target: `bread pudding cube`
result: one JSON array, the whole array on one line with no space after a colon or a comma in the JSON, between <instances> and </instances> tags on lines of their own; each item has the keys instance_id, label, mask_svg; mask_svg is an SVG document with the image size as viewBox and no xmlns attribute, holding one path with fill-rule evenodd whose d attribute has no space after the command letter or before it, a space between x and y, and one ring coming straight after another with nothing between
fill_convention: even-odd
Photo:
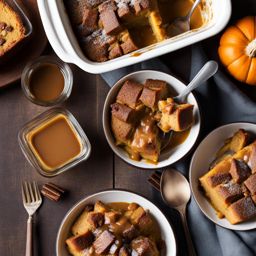
<instances>
[{"instance_id":1,"label":"bread pudding cube","mask_svg":"<svg viewBox=\"0 0 256 256\"><path fill-rule=\"evenodd\" d=\"M90 224L93 229L95 229L101 227L104 223L104 214L99 212L89 212L87 216L87 220L89 224Z\"/></svg>"},{"instance_id":2,"label":"bread pudding cube","mask_svg":"<svg viewBox=\"0 0 256 256\"><path fill-rule=\"evenodd\" d=\"M230 145L230 150L234 152L238 152L240 150L244 147L245 147L248 142L248 140L249 136L247 132L246 133L243 129L239 129L234 135L231 140Z\"/></svg>"},{"instance_id":3,"label":"bread pudding cube","mask_svg":"<svg viewBox=\"0 0 256 256\"><path fill-rule=\"evenodd\" d=\"M96 254L100 255L106 252L114 242L115 240L115 236L107 230L106 230L102 232L93 243L93 246L95 250Z\"/></svg>"},{"instance_id":4,"label":"bread pudding cube","mask_svg":"<svg viewBox=\"0 0 256 256\"><path fill-rule=\"evenodd\" d=\"M82 23L77 27L77 29L79 36L83 37L87 36L91 33L97 30L98 26L98 10L96 9L85 8L83 15Z\"/></svg>"},{"instance_id":5,"label":"bread pudding cube","mask_svg":"<svg viewBox=\"0 0 256 256\"><path fill-rule=\"evenodd\" d=\"M94 236L92 232L90 231L88 231L84 233L83 234L71 237L66 240L66 243L69 251L72 255L77 256L81 255L82 252L92 244L94 240Z\"/></svg>"},{"instance_id":6,"label":"bread pudding cube","mask_svg":"<svg viewBox=\"0 0 256 256\"><path fill-rule=\"evenodd\" d=\"M149 10L150 6L150 1L148 0L134 0L131 5L134 9L136 15L140 14L142 11Z\"/></svg>"},{"instance_id":7,"label":"bread pudding cube","mask_svg":"<svg viewBox=\"0 0 256 256\"><path fill-rule=\"evenodd\" d=\"M132 124L127 123L120 120L114 116L112 116L111 119L111 124L112 130L114 134L115 140L116 138L116 143L117 145L122 144L129 144L129 142L134 132L134 128Z\"/></svg>"},{"instance_id":8,"label":"bread pudding cube","mask_svg":"<svg viewBox=\"0 0 256 256\"><path fill-rule=\"evenodd\" d=\"M108 211L109 209L109 207L107 205L100 201L97 201L94 206L94 211L97 212L104 213Z\"/></svg>"},{"instance_id":9,"label":"bread pudding cube","mask_svg":"<svg viewBox=\"0 0 256 256\"><path fill-rule=\"evenodd\" d=\"M232 224L236 224L243 221L247 220L255 216L256 216L256 207L251 197L245 197L241 199L230 205L227 209L226 213L226 217L230 222Z\"/></svg>"},{"instance_id":10,"label":"bread pudding cube","mask_svg":"<svg viewBox=\"0 0 256 256\"><path fill-rule=\"evenodd\" d=\"M229 205L231 203L235 201L236 201L242 197L243 197L243 193L240 185L231 181L227 183L218 185L215 189L219 196L224 200L225 204Z\"/></svg>"},{"instance_id":11,"label":"bread pudding cube","mask_svg":"<svg viewBox=\"0 0 256 256\"><path fill-rule=\"evenodd\" d=\"M233 159L232 158L231 164L230 173L233 179L236 183L240 183L247 179L250 176L251 172L250 168L248 166L243 160Z\"/></svg>"},{"instance_id":12,"label":"bread pudding cube","mask_svg":"<svg viewBox=\"0 0 256 256\"><path fill-rule=\"evenodd\" d=\"M127 54L138 49L138 47L133 40L128 31L127 29L122 35L121 38L121 47L124 54Z\"/></svg>"},{"instance_id":13,"label":"bread pudding cube","mask_svg":"<svg viewBox=\"0 0 256 256\"><path fill-rule=\"evenodd\" d=\"M109 50L108 48L109 54L109 59L113 59L119 57L123 55L122 50L118 42L113 43L115 44L110 45Z\"/></svg>"},{"instance_id":14,"label":"bread pudding cube","mask_svg":"<svg viewBox=\"0 0 256 256\"><path fill-rule=\"evenodd\" d=\"M140 97L140 99L144 105L145 105L153 110L156 110L159 100L160 100L167 96L168 91L167 88L167 83L164 81L159 80L147 79L145 83L145 84L144 88Z\"/></svg>"},{"instance_id":15,"label":"bread pudding cube","mask_svg":"<svg viewBox=\"0 0 256 256\"><path fill-rule=\"evenodd\" d=\"M98 6L98 9L100 13L105 11L108 10L116 11L117 9L117 8L116 4L114 0L109 0L105 1Z\"/></svg>"},{"instance_id":16,"label":"bread pudding cube","mask_svg":"<svg viewBox=\"0 0 256 256\"><path fill-rule=\"evenodd\" d=\"M86 208L75 222L73 226L72 225L72 230L71 230L73 235L80 235L86 232L91 229L91 227L87 220L87 215L88 217L89 212Z\"/></svg>"},{"instance_id":17,"label":"bread pudding cube","mask_svg":"<svg viewBox=\"0 0 256 256\"><path fill-rule=\"evenodd\" d=\"M222 183L225 183L231 180L231 176L230 174L226 172L227 173L223 172L225 173L216 173L215 175L209 176L207 180L211 187L214 187Z\"/></svg>"},{"instance_id":18,"label":"bread pudding cube","mask_svg":"<svg viewBox=\"0 0 256 256\"><path fill-rule=\"evenodd\" d=\"M103 25L104 29L106 33L106 34L110 35L110 34L114 35L119 33L122 29L122 27L118 20L116 15L114 11L107 9L109 10L105 10L100 13L100 19Z\"/></svg>"},{"instance_id":19,"label":"bread pudding cube","mask_svg":"<svg viewBox=\"0 0 256 256\"><path fill-rule=\"evenodd\" d=\"M143 256L159 256L160 254L156 246L155 242L153 242L150 238L141 236L133 240L131 244L132 249L135 251L134 255Z\"/></svg>"},{"instance_id":20,"label":"bread pudding cube","mask_svg":"<svg viewBox=\"0 0 256 256\"><path fill-rule=\"evenodd\" d=\"M100 30L97 30L88 36L83 39L83 43L82 46L84 50L90 59L94 61L106 61L108 58L108 46L109 48L108 38L109 37L105 36L104 31Z\"/></svg>"},{"instance_id":21,"label":"bread pudding cube","mask_svg":"<svg viewBox=\"0 0 256 256\"><path fill-rule=\"evenodd\" d=\"M83 19L84 12L88 9L87 1L85 0L79 0L81 1L75 0L65 0L65 3L67 6L68 13L70 17L71 21L74 25L78 25L82 23Z\"/></svg>"},{"instance_id":22,"label":"bread pudding cube","mask_svg":"<svg viewBox=\"0 0 256 256\"><path fill-rule=\"evenodd\" d=\"M193 122L193 108L194 106L190 104L181 104L179 105L175 103L171 103L166 105L162 110L161 108L162 115L159 124L160 129L164 132L168 132L172 130L178 132L183 131L188 129L192 126Z\"/></svg>"},{"instance_id":23,"label":"bread pudding cube","mask_svg":"<svg viewBox=\"0 0 256 256\"><path fill-rule=\"evenodd\" d=\"M125 81L118 94L116 99L118 103L125 104L131 108L136 109L136 108L140 103L139 98L143 89L143 85L133 80L129 80Z\"/></svg>"},{"instance_id":24,"label":"bread pudding cube","mask_svg":"<svg viewBox=\"0 0 256 256\"><path fill-rule=\"evenodd\" d=\"M130 0L126 0L120 1L121 0L116 0L117 4L117 13L120 19L125 19L130 16L132 15L132 13L130 9L129 4Z\"/></svg>"},{"instance_id":25,"label":"bread pudding cube","mask_svg":"<svg viewBox=\"0 0 256 256\"><path fill-rule=\"evenodd\" d=\"M133 109L125 105L119 103L115 103L111 105L112 112L111 110L112 115L119 119L120 120L124 122L130 123L134 123L136 121L135 116L136 118L136 111Z\"/></svg>"},{"instance_id":26,"label":"bread pudding cube","mask_svg":"<svg viewBox=\"0 0 256 256\"><path fill-rule=\"evenodd\" d=\"M251 195L255 195L256 193L256 173L252 175L246 180L245 181L244 183L245 185L248 189L250 191Z\"/></svg>"}]
</instances>

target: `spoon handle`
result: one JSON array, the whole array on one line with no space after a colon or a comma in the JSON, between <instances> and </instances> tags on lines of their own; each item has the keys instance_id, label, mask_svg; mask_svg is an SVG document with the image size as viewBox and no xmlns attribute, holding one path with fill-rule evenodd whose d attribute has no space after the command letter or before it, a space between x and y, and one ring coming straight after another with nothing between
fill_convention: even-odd
<instances>
[{"instance_id":1,"label":"spoon handle","mask_svg":"<svg viewBox=\"0 0 256 256\"><path fill-rule=\"evenodd\" d=\"M201 1L202 0L196 0L193 4L192 8L191 9L187 15L187 17L189 21L190 24L190 19L195 9Z\"/></svg>"},{"instance_id":2,"label":"spoon handle","mask_svg":"<svg viewBox=\"0 0 256 256\"><path fill-rule=\"evenodd\" d=\"M192 241L190 233L187 222L186 211L186 207L183 207L177 210L179 211L181 217L183 226L186 239L187 243L188 253L189 256L195 256L197 255Z\"/></svg>"},{"instance_id":3,"label":"spoon handle","mask_svg":"<svg viewBox=\"0 0 256 256\"><path fill-rule=\"evenodd\" d=\"M185 99L188 94L197 87L199 86L206 81L217 72L218 68L218 66L217 62L210 60L212 61L208 61L201 69L193 79L187 86L185 90L179 95L177 97L180 102L184 102Z\"/></svg>"}]
</instances>

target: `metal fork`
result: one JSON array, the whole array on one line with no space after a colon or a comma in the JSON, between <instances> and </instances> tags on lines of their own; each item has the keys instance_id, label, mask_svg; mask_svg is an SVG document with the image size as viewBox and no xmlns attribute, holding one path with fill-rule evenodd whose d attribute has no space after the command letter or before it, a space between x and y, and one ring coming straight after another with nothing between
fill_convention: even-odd
<instances>
[{"instance_id":1,"label":"metal fork","mask_svg":"<svg viewBox=\"0 0 256 256\"><path fill-rule=\"evenodd\" d=\"M26 251L25 256L32 256L33 254L33 250L32 229L32 218L34 214L40 206L42 202L41 194L40 194L37 183L35 181L31 182L23 182L22 185L22 192L23 204L25 208L28 213L29 217L27 221L27 230L26 247Z\"/></svg>"}]
</instances>

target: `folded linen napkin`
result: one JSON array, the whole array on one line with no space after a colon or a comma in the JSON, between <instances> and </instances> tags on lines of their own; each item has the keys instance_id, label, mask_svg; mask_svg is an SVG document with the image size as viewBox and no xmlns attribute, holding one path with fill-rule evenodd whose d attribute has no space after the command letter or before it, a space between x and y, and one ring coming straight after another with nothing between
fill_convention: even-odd
<instances>
[{"instance_id":1,"label":"folded linen napkin","mask_svg":"<svg viewBox=\"0 0 256 256\"><path fill-rule=\"evenodd\" d=\"M219 70L215 76L207 82L207 85L203 85L196 89L195 93L201 107L202 120L202 127L199 142L211 131L216 127L227 123L241 121L256 122L256 104L238 88L235 81L231 79L227 74ZM216 225L206 218L200 210L193 198L192 198L188 208L188 214L189 224L195 246L199 256L251 256L256 255L256 230L248 231L232 231ZM145 62L111 72L102 74L103 79L111 86L121 77L134 71L145 69L152 69L170 73L170 70L158 59L154 59ZM208 59L203 50L203 43L192 46L191 65L191 70L190 77L191 80ZM233 2L233 9L237 16L241 17L239 10L246 14L252 14L252 10L256 14L256 6L253 0L238 0ZM184 159L174 165L187 176L188 172L189 163L191 159L191 154ZM171 219L178 217L172 216L173 212L168 211ZM186 247L185 242L179 242L181 247ZM180 249L181 255L186 255L185 251ZM218 44L215 37L214 39L216 44ZM246 13L246 8L249 13Z\"/></svg>"}]
</instances>

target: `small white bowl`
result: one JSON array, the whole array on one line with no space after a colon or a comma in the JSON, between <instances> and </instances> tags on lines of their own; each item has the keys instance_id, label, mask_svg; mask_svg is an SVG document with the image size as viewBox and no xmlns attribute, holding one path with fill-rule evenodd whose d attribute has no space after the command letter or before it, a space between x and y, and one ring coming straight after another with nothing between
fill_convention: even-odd
<instances>
[{"instance_id":1,"label":"small white bowl","mask_svg":"<svg viewBox=\"0 0 256 256\"><path fill-rule=\"evenodd\" d=\"M118 93L121 87L126 80L131 79L141 83L144 83L146 79L157 79L162 80L167 82L171 90L176 92L178 94L183 91L186 87L186 85L174 77L168 74L162 72L151 70L143 70L128 74L115 83L109 92L105 101L103 112L103 126L105 135L110 146L115 153L117 155L126 162L132 165L140 168L149 169L153 169L162 168L170 165L176 162L186 155L191 149L195 143L198 137L200 129L200 122L201 122L199 109L197 101L192 93L190 93L187 99L187 102L194 105L194 115L195 121L193 126L190 131L189 135L185 141L181 144L174 148L169 150L165 150L161 154L159 160L157 164L150 163L144 160L139 161L135 161L130 158L128 154L123 148L116 145L114 137L111 130L110 119L110 114L111 112L110 105L115 102Z\"/></svg>"},{"instance_id":2,"label":"small white bowl","mask_svg":"<svg viewBox=\"0 0 256 256\"><path fill-rule=\"evenodd\" d=\"M234 133L240 129L243 129L252 133L256 135L256 124L250 123L239 122L237 123L233 123L222 126L212 131L200 144L196 150L191 160L189 176L191 187L192 192L195 199L199 207L205 215L207 217L216 224L228 229L244 231L245 230L256 229L256 217L250 220L243 223L234 225L230 224L226 218L220 219L217 217L216 212L203 193L199 189L199 178L207 172L210 164L214 159L215 154L222 145L227 138L231 137Z\"/></svg>"},{"instance_id":3,"label":"small white bowl","mask_svg":"<svg viewBox=\"0 0 256 256\"><path fill-rule=\"evenodd\" d=\"M71 209L66 215L63 220L60 226L57 237L56 244L56 256L71 256L68 252L65 244L65 240L70 236L70 230L72 225L84 209L85 205L94 203L99 200L106 203L117 202L133 202L137 203L145 209L147 209L156 220L160 228L162 237L165 242L166 249L162 256L176 256L176 243L173 231L168 221L161 211L151 202L145 198L134 193L126 191L120 190L109 190L100 192L87 197L79 202L74 206Z\"/></svg>"}]
</instances>

